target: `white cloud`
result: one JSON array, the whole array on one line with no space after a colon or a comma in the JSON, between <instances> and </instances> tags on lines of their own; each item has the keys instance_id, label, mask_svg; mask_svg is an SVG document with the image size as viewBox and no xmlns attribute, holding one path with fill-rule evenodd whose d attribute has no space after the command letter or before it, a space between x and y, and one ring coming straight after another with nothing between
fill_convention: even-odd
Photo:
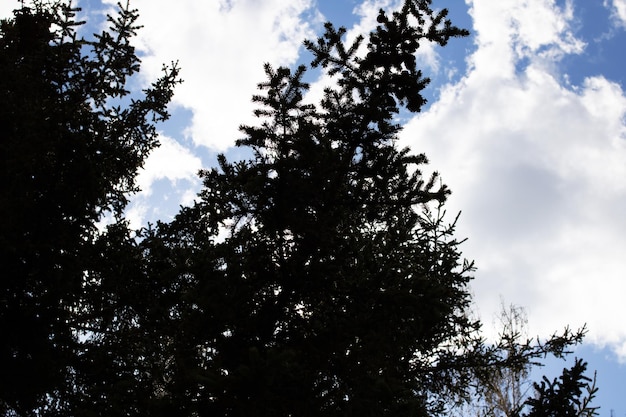
<instances>
[{"instance_id":1,"label":"white cloud","mask_svg":"<svg viewBox=\"0 0 626 417\"><path fill-rule=\"evenodd\" d=\"M137 178L137 184L142 190L133 197L126 213L127 218L134 229L145 226L146 220L167 220L162 216L167 216L177 211L178 206L192 203L199 186L200 180L197 174L202 167L201 159L174 139L161 135L159 138L161 146L152 152L147 159ZM160 187L158 197L152 196L157 182L164 181L178 197L169 202L167 192Z\"/></svg>"},{"instance_id":2,"label":"white cloud","mask_svg":"<svg viewBox=\"0 0 626 417\"><path fill-rule=\"evenodd\" d=\"M567 0L564 8L559 8L553 0L502 0L497 2L481 0L471 2L471 13L474 19L479 49L470 59L470 64L481 67L481 75L488 77L496 75L503 77L512 77L515 73L515 64L524 59L532 60L536 65L541 65L547 69L552 69L552 65L560 59L564 54L581 53L585 44L575 37L569 27L569 22L573 17L572 1Z\"/></svg>"},{"instance_id":3,"label":"white cloud","mask_svg":"<svg viewBox=\"0 0 626 417\"><path fill-rule=\"evenodd\" d=\"M222 151L233 145L241 135L238 130L240 123L252 123L253 107L250 97L257 92L257 84L265 80L263 65L266 61L274 65L289 65L296 61L302 41L312 33L312 27L318 24L318 16L314 13L305 14L312 8L312 0L273 0L189 1L173 2L165 0L134 0L132 6L140 10L140 24L145 25L139 32L139 44L147 54L143 59L142 74L150 80L158 76L162 64L179 61L184 83L177 88L173 103L193 110L193 117L187 133L197 145L202 145ZM117 0L105 0L110 3Z\"/></svg>"},{"instance_id":4,"label":"white cloud","mask_svg":"<svg viewBox=\"0 0 626 417\"><path fill-rule=\"evenodd\" d=\"M600 345L609 344L618 354L626 351L626 326L623 321L623 295L626 291L626 238L626 220L623 214L626 210L626 97L619 86L601 77L589 78L576 89L567 88L559 83L558 61L564 54L579 53L584 45L573 36L568 26L572 13L570 3L561 9L551 1L498 0L473 0L472 7L478 49L470 58L470 71L460 82L443 89L440 101L407 125L401 141L427 154L432 168L440 171L453 192L448 205L449 212L463 211L458 228L460 237L470 237L464 248L464 255L477 261L478 271L473 286L478 307L486 322L499 311L501 295L505 301L527 307L531 332L546 335L568 324L575 327L588 323L590 340ZM518 65L523 58L527 65L523 70Z\"/></svg>"},{"instance_id":5,"label":"white cloud","mask_svg":"<svg viewBox=\"0 0 626 417\"><path fill-rule=\"evenodd\" d=\"M402 4L397 0L366 0L354 9L354 13L360 18L348 33L347 39L350 43L358 34L365 35L378 26L377 19L380 9L386 10L389 16L393 10L397 9Z\"/></svg>"},{"instance_id":6,"label":"white cloud","mask_svg":"<svg viewBox=\"0 0 626 417\"><path fill-rule=\"evenodd\" d=\"M626 29L626 0L613 0L610 2L607 0L604 1L604 6L611 9L613 18L617 25L621 26Z\"/></svg>"},{"instance_id":7,"label":"white cloud","mask_svg":"<svg viewBox=\"0 0 626 417\"><path fill-rule=\"evenodd\" d=\"M0 19L12 17L13 15L13 10L19 8L19 3L16 1L3 1L5 2L0 2Z\"/></svg>"},{"instance_id":8,"label":"white cloud","mask_svg":"<svg viewBox=\"0 0 626 417\"><path fill-rule=\"evenodd\" d=\"M160 146L151 153L147 159L143 168L139 173L137 180L137 184L141 189L141 193L149 196L152 192L151 186L156 180L163 179L167 179L171 181L185 180L194 180L201 167L201 160L190 150L184 147L174 139L161 135L159 138Z\"/></svg>"}]
</instances>

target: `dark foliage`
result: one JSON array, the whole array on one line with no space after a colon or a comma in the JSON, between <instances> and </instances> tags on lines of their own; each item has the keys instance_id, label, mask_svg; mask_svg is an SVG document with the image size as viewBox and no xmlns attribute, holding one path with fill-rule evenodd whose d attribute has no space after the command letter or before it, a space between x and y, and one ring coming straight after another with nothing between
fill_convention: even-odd
<instances>
[{"instance_id":1,"label":"dark foliage","mask_svg":"<svg viewBox=\"0 0 626 417\"><path fill-rule=\"evenodd\" d=\"M340 75L338 87L328 89L318 108L302 102L307 86L302 80L305 69L265 68L269 80L259 86L265 93L256 97L260 127L242 126L245 136L238 144L253 149L253 160L231 163L220 157L220 168L202 172L205 188L197 205L181 212L174 222L146 231L134 252L144 260L135 266L129 296L122 299L116 284L101 286L114 289L109 296L112 319L103 329L121 323L114 333L96 333L97 350L118 353L114 374L129 375L130 396L103 387L101 406L111 408L111 398L121 399L127 409L147 409L154 414L225 415L421 415L440 408L444 391L454 389L461 338L472 338L478 326L464 315L470 299L465 287L472 264L461 262L452 226L445 225L438 212L423 211L430 202L436 209L448 193L435 174L424 180L419 168L427 158L395 148L395 134L401 129L391 120L405 100L416 111L423 102L419 93L427 83L417 72L413 55L423 40L445 43L450 36L465 35L427 7L426 2L409 3L389 20L381 10L379 28L368 44L370 52L365 59L356 55L363 38L346 49L340 36L344 29L335 30L331 24L317 45L306 43L319 64ZM100 283L117 282L119 263L97 276ZM388 59L385 54L411 40L400 57ZM149 402L141 404L136 390L150 390ZM433 21L426 35L420 32L426 21Z\"/></svg>"},{"instance_id":2,"label":"dark foliage","mask_svg":"<svg viewBox=\"0 0 626 417\"><path fill-rule=\"evenodd\" d=\"M526 403L530 408L529 412L523 415L527 417L583 417L596 415L597 407L591 407L590 403L597 391L595 384L595 376L592 380L584 374L588 364L581 359L576 359L574 365L570 368L564 368L560 377L551 381L546 377L539 383L533 384L536 393L535 397L529 399Z\"/></svg>"},{"instance_id":3,"label":"dark foliage","mask_svg":"<svg viewBox=\"0 0 626 417\"><path fill-rule=\"evenodd\" d=\"M572 415L589 417L595 415L597 407L589 406L597 390L593 381L583 374L587 365L578 359L570 370L564 369L562 378L563 383L551 382L545 377L541 385L531 382L530 377L531 371L543 365L543 360L549 355L563 360L572 353L569 348L574 344L581 344L586 328L573 332L566 328L562 334L554 334L544 342L537 338L534 342L526 333L526 316L523 309L512 305L505 309L504 304L499 317L501 323L497 341L487 347L485 353L489 360L484 368L476 367L470 385L470 400L451 407L449 415L458 416L493 417L548 416ZM566 407L572 414L565 414Z\"/></svg>"},{"instance_id":4,"label":"dark foliage","mask_svg":"<svg viewBox=\"0 0 626 417\"><path fill-rule=\"evenodd\" d=\"M94 314L85 286L96 222L108 211L119 216L127 201L127 193L135 189L134 178L148 152L157 145L154 122L167 118L166 108L177 78L177 68L170 68L141 98L121 107L110 103L127 95L126 82L139 68L139 61L129 41L136 29L137 12L120 6L119 15L109 18L110 28L90 41L76 36L75 11L67 2L34 2L15 11L14 18L0 22L0 125L2 129L0 173L0 257L3 267L0 291L0 408L2 412L24 415L50 401L60 391L72 389L72 376L75 372L78 344L77 334L84 314Z\"/></svg>"}]
</instances>

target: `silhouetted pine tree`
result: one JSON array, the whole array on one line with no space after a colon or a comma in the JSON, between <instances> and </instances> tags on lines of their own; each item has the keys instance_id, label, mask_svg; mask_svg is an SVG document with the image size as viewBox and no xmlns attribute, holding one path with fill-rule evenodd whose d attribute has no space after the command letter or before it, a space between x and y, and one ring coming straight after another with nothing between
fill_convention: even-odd
<instances>
[{"instance_id":1,"label":"silhouetted pine tree","mask_svg":"<svg viewBox=\"0 0 626 417\"><path fill-rule=\"evenodd\" d=\"M527 400L525 404L531 408L525 413L523 417L590 417L596 415L599 407L594 407L590 405L597 392L595 374L593 379L586 376L587 363L577 358L571 368L564 368L561 376L557 379L549 380L545 375L540 383L534 383L535 396Z\"/></svg>"},{"instance_id":2,"label":"silhouetted pine tree","mask_svg":"<svg viewBox=\"0 0 626 417\"><path fill-rule=\"evenodd\" d=\"M177 68L171 68L140 98L125 106L115 106L115 100L127 95L126 80L139 70L139 61L130 42L136 28L137 12L120 6L119 15L109 19L110 28L91 40L77 37L75 11L68 2L32 1L16 10L13 17L0 22L0 124L2 131L0 146L0 258L2 262L2 283L0 287L0 414L11 416L47 412L62 405L61 394L76 390L75 377L83 354L78 335L88 321L101 313L93 307L99 296L91 292L88 271L92 266L91 257L97 222L106 211L120 216L127 201L127 194L134 189L134 178L148 152L157 145L154 123L167 118L166 107L177 79Z\"/></svg>"},{"instance_id":3,"label":"silhouetted pine tree","mask_svg":"<svg viewBox=\"0 0 626 417\"><path fill-rule=\"evenodd\" d=\"M406 0L401 9L388 15L381 9L376 30L346 46L343 30L326 23L324 34L315 42L304 42L313 57L312 66L322 66L334 81L317 105L304 101L308 86L302 80L307 67L295 69L266 67L267 81L259 85L262 93L254 97L259 125L241 127L244 137L236 143L253 151L252 159L232 163L220 155L218 168L202 172L204 187L195 206L182 210L174 221L147 232L140 246L147 259L145 281L154 299L145 305L143 332L158 334L158 354L153 366L160 370L150 403L154 413L208 416L422 416L442 414L453 399L468 400L476 372L515 365L548 351L559 352L582 336L567 332L543 344L520 347L519 356L503 358L498 348L485 345L479 334L479 323L469 318L470 297L467 286L474 264L462 260L453 227L442 219L442 205L448 193L436 174L424 177L421 171L427 157L395 146L400 127L394 119L402 108L417 113L425 101L420 93L429 82L416 67L415 51L426 41L445 45L450 38L468 34L446 20L447 10L432 11L429 1Z\"/></svg>"},{"instance_id":4,"label":"silhouetted pine tree","mask_svg":"<svg viewBox=\"0 0 626 417\"><path fill-rule=\"evenodd\" d=\"M453 225L444 224L439 208L448 193L435 174L424 179L420 170L427 158L396 147L395 140L401 127L393 120L402 106L415 113L425 103L420 93L429 82L416 67L415 52L424 41L445 45L450 38L468 34L446 20L446 11L434 12L426 1L408 1L390 16L381 10L376 31L345 46L342 30L329 23L319 41L305 43L314 56L313 66L323 66L336 80L316 107L302 101L308 87L302 80L306 67L296 69L265 67L268 80L260 85L263 94L254 97L260 125L241 127L245 137L237 143L254 151L252 160L230 163L221 155L219 168L202 172L204 187L198 204L181 212L172 224L162 224L142 242L149 258L168 259L149 272L151 282L174 280L168 289L176 293L162 309L170 324L155 319L154 326L168 330L164 361L163 396L157 400L178 410L184 405L198 415L259 416L429 415L441 409L445 395L460 390L470 341L476 342L477 324L466 317L470 298L466 287L473 264L461 260Z\"/></svg>"}]
</instances>

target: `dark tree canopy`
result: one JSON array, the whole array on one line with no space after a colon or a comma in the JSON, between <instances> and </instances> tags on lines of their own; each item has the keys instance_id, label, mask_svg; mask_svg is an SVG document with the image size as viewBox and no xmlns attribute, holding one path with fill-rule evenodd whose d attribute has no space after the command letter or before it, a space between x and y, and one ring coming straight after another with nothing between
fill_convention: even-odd
<instances>
[{"instance_id":1,"label":"dark tree canopy","mask_svg":"<svg viewBox=\"0 0 626 417\"><path fill-rule=\"evenodd\" d=\"M198 204L181 212L175 221L149 233L141 244L149 258L149 282L169 282L172 296L161 298L160 318L149 305L144 313L156 328L170 330L160 347L165 353L162 402L177 410L187 406L192 414L237 416L342 415L427 415L440 409L445 393L453 390L465 347L460 342L474 335L478 325L467 318L466 309L470 301L466 286L472 265L462 261L450 226L444 224L436 209L448 192L435 175L424 179L420 171L427 158L394 146L399 128L393 119L402 104L417 112L423 102L420 93L428 82L416 68L414 55L421 42L431 41L445 44L450 37L467 34L445 20L445 12L433 12L426 2L407 1L403 8L389 17L381 10L378 29L366 40L359 37L353 45L344 45L343 31L328 24L318 43L305 43L315 57L313 63L338 76L337 87L329 87L318 107L302 103L308 85L302 82L305 66L294 71L266 66L267 81L259 85L263 93L255 97L260 126L242 126L243 137L237 144L253 149L254 159L231 163L221 156L219 168L202 172L204 187ZM363 58L357 53L362 43L369 51ZM227 233L224 239L217 239L221 228ZM431 214L425 207L431 203L435 209Z\"/></svg>"},{"instance_id":2,"label":"dark tree canopy","mask_svg":"<svg viewBox=\"0 0 626 417\"><path fill-rule=\"evenodd\" d=\"M559 355L582 334L567 332L542 344L522 344L514 355L502 355L504 347L487 345L480 335L480 322L471 319L469 288L473 264L463 259L454 232L456 220L445 221L443 206L449 191L437 174L423 175L427 156L396 147L399 111L419 112L425 101L421 94L429 81L416 66L415 51L427 41L444 46L452 38L469 34L447 20L447 10L435 11L428 0L408 0L391 15L381 9L376 30L348 45L344 39L345 30L328 23L319 39L304 43L313 56L311 64L336 76L319 103L306 103L305 65L293 70L265 65L267 79L256 96L258 125L241 127L242 137L236 144L253 151L249 160L229 161L221 154L217 168L201 171L204 186L194 206L182 208L174 220L133 233L121 217L137 171L149 151L157 145L154 123L167 118L166 107L177 79L176 66L125 108L111 105L111 100L126 96L125 83L140 67L131 43L137 12L121 5L118 17L110 19L111 29L89 41L77 38L74 11L64 3L23 7L1 25L0 85L7 100L0 104L3 129L2 253L7 273L1 296L0 331L11 336L1 343L1 366L8 370L0 385L0 411L7 415L138 416L431 416L444 414L453 400L468 400L477 376L490 370L519 366L549 352ZM119 217L104 233L96 233L95 224L107 210Z\"/></svg>"},{"instance_id":3,"label":"dark tree canopy","mask_svg":"<svg viewBox=\"0 0 626 417\"><path fill-rule=\"evenodd\" d=\"M448 193L436 174L424 177L421 171L427 158L396 147L396 136L401 128L394 119L402 107L416 113L424 103L421 92L429 82L416 67L415 52L424 41L445 45L450 38L468 34L446 20L446 11L434 12L425 1L406 1L403 8L389 16L381 9L377 30L347 46L342 38L345 31L327 23L325 33L315 42L304 42L314 57L312 65L324 67L336 80L317 105L305 103L304 65L294 70L266 65L267 80L259 85L261 93L255 97L259 125L241 127L243 137L237 143L252 150L252 159L232 163L220 155L218 167L201 173L205 185L198 203L181 211L173 222L148 230L136 251L145 254L142 293L151 296L117 308L132 315L135 325L124 332L129 341L139 333L159 342L159 353L141 364L141 374L153 383L150 409L194 415L341 416L424 416L442 413L452 398L468 399L470 382L477 371L515 365L550 351L559 352L576 337L568 333L561 338L563 345L525 346L516 357L501 357L499 347L487 347L479 336L479 323L469 318L470 296L467 285L473 265L461 258L453 224L444 222L442 207ZM123 363L137 361L131 351Z\"/></svg>"},{"instance_id":4,"label":"dark tree canopy","mask_svg":"<svg viewBox=\"0 0 626 417\"><path fill-rule=\"evenodd\" d=\"M90 247L96 231L95 224L107 211L120 216L134 185L134 178L145 157L157 144L154 122L167 118L166 106L170 99L177 76L177 68L171 68L140 98L122 107L110 103L127 95L126 82L139 68L139 61L130 42L136 28L137 12L120 6L119 15L109 18L109 29L89 40L78 37L75 10L66 2L34 1L15 11L13 18L0 22L0 110L1 142L0 251L3 267L0 300L0 373L0 409L21 413L39 406L45 396L66 386L75 363L80 315L90 309L85 290Z\"/></svg>"}]
</instances>

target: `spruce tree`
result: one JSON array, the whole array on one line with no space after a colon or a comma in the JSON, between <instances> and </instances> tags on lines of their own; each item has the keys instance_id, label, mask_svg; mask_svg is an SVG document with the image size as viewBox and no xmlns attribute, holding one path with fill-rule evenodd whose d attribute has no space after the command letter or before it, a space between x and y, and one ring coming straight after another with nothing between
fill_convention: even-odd
<instances>
[{"instance_id":1,"label":"spruce tree","mask_svg":"<svg viewBox=\"0 0 626 417\"><path fill-rule=\"evenodd\" d=\"M596 377L590 378L584 374L588 364L578 357L570 368L564 368L560 377L551 380L544 376L540 383L534 383L535 396L527 400L526 404L529 408L528 412L523 414L524 417L590 417L598 415L598 408L590 405L598 390L596 386Z\"/></svg>"},{"instance_id":2,"label":"spruce tree","mask_svg":"<svg viewBox=\"0 0 626 417\"><path fill-rule=\"evenodd\" d=\"M163 276L176 279L177 295L163 311L171 318L169 326L159 321L160 329L169 329L168 340L170 378L163 378L163 402L192 405L198 415L336 416L355 415L428 415L442 410L444 398L459 387L468 340L474 339L478 324L467 317L470 298L467 286L473 264L462 260L452 224L444 223L441 208L448 192L436 173L425 177L421 172L427 157L397 147L396 138L401 128L394 119L402 108L417 113L425 101L421 95L429 80L417 69L415 53L424 41L445 45L450 38L468 34L450 23L446 10L434 11L429 2L410 0L390 15L381 9L376 30L346 46L344 39L345 29L328 24L318 41L304 43L314 57L312 65L324 68L337 82L327 88L319 105L305 103L304 65L295 70L266 66L267 81L259 85L262 93L252 98L258 105L258 126L244 126L238 145L250 148L253 159L230 163L221 155L218 168L202 172L204 188L195 207L183 210L172 224L163 224L143 242L150 259L154 250L162 258L166 246L168 262L151 271L153 283Z\"/></svg>"},{"instance_id":3,"label":"spruce tree","mask_svg":"<svg viewBox=\"0 0 626 417\"><path fill-rule=\"evenodd\" d=\"M168 68L162 77L140 97L128 101L127 81L139 70L139 60L130 41L136 30L137 11L120 6L118 15L109 18L109 28L90 40L77 36L76 9L67 1L50 2L36 0L22 3L11 18L0 22L0 124L2 131L0 173L0 258L2 262L2 283L0 290L0 415L39 415L61 406L66 399L63 395L76 389L76 377L83 352L80 336L89 320L93 320L101 313L93 306L100 296L92 291L93 283L88 272L93 266L93 244L97 236L96 224L105 213L120 217L129 195L135 189L134 178L145 157L158 144L154 124L168 117L166 108L177 80L177 67Z\"/></svg>"},{"instance_id":4,"label":"spruce tree","mask_svg":"<svg viewBox=\"0 0 626 417\"><path fill-rule=\"evenodd\" d=\"M333 79L319 103L306 102L305 65L296 69L265 67L267 78L256 97L258 125L241 127L243 136L236 144L253 152L250 159L232 162L219 155L219 167L201 172L204 187L195 206L181 210L173 222L149 230L139 246L145 257L145 293L154 298L135 309L143 320L138 333L159 335L158 353L148 367L160 370L152 385L151 409L156 414L180 413L201 416L440 416L456 401L469 401L477 373L519 365L549 352L562 355L566 347L582 338L581 332L556 335L543 344L523 344L514 356L502 356L503 347L487 345L480 335L480 323L471 319L469 283L474 264L463 259L454 232L456 218L445 221L443 205L449 192L436 173L423 175L427 156L397 147L399 111L419 112L425 101L421 94L429 81L416 66L416 50L426 42L445 43L468 32L451 25L446 10L434 11L428 1L407 0L391 15L380 9L376 30L346 45L345 30L327 23L322 37L304 44L313 56L311 67L321 67Z\"/></svg>"}]
</instances>

